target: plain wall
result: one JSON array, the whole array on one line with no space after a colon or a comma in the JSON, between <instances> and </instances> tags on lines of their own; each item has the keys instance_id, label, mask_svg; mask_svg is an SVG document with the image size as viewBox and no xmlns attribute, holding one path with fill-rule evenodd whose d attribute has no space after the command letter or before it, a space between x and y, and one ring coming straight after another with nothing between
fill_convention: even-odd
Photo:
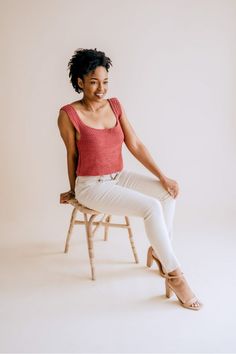
<instances>
[{"instance_id":1,"label":"plain wall","mask_svg":"<svg viewBox=\"0 0 236 354\"><path fill-rule=\"evenodd\" d=\"M112 59L113 65L109 73L110 82L107 97L117 96L124 106L129 120L163 172L169 177L176 180L180 185L175 223L177 230L209 227L228 226L230 222L234 222L236 166L235 161L235 116L236 2L232 0L146 0L108 1L54 0L40 1L28 0L14 1L1 1L1 66L1 197L2 241L50 239L61 234L69 220L70 206L59 205L59 194L69 189L66 162L66 151L57 126L57 118L60 107L82 97L75 93L69 81L67 67L68 63L76 48L96 48L103 51ZM125 166L139 172L151 174L123 147Z\"/></svg>"}]
</instances>

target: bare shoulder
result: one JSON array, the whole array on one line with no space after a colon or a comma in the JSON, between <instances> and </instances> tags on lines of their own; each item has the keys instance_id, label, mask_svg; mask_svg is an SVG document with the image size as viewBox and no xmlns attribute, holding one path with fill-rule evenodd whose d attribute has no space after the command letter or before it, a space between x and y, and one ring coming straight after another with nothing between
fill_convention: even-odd
<instances>
[{"instance_id":1,"label":"bare shoulder","mask_svg":"<svg viewBox=\"0 0 236 354\"><path fill-rule=\"evenodd\" d=\"M117 99L120 106L121 111L121 115L120 118L121 124L122 124L126 126L128 125L131 129L132 128L127 116L123 103L120 103L122 102L118 99Z\"/></svg>"},{"instance_id":2,"label":"bare shoulder","mask_svg":"<svg viewBox=\"0 0 236 354\"><path fill-rule=\"evenodd\" d=\"M73 154L77 154L76 141L76 131L66 112L64 110L60 109L57 121L58 122L58 126L60 133L61 136L66 146L67 150Z\"/></svg>"},{"instance_id":3,"label":"bare shoulder","mask_svg":"<svg viewBox=\"0 0 236 354\"><path fill-rule=\"evenodd\" d=\"M66 129L64 128L72 129L72 127L74 131L74 128L72 123L69 118L67 113L62 108L61 110L60 108L59 113L57 120L59 129Z\"/></svg>"},{"instance_id":4,"label":"bare shoulder","mask_svg":"<svg viewBox=\"0 0 236 354\"><path fill-rule=\"evenodd\" d=\"M80 108L81 107L81 103L79 102L82 100L76 100L78 101L74 101L69 104L75 108Z\"/></svg>"}]
</instances>

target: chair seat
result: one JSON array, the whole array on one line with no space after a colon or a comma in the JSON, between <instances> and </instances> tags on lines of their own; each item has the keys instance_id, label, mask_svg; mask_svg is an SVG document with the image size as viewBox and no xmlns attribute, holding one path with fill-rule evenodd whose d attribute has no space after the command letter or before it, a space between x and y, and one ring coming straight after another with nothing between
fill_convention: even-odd
<instances>
[{"instance_id":1,"label":"chair seat","mask_svg":"<svg viewBox=\"0 0 236 354\"><path fill-rule=\"evenodd\" d=\"M101 214L101 212L88 208L80 203L79 202L77 199L73 198L69 200L68 201L69 205L70 204L79 210L80 212L88 214L96 215Z\"/></svg>"}]
</instances>

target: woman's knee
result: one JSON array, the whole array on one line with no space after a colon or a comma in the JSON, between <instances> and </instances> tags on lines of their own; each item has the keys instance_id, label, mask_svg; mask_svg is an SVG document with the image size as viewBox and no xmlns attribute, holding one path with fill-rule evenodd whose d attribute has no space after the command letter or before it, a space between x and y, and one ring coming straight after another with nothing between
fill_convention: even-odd
<instances>
[{"instance_id":1,"label":"woman's knee","mask_svg":"<svg viewBox=\"0 0 236 354\"><path fill-rule=\"evenodd\" d=\"M161 201L165 201L167 200L173 202L175 202L176 201L174 197L167 191L163 188L163 194L161 198L160 199Z\"/></svg>"},{"instance_id":2,"label":"woman's knee","mask_svg":"<svg viewBox=\"0 0 236 354\"><path fill-rule=\"evenodd\" d=\"M147 218L151 216L152 214L159 215L162 213L162 207L161 203L158 199L152 198L150 198L148 203L148 207L146 208L144 218Z\"/></svg>"}]
</instances>

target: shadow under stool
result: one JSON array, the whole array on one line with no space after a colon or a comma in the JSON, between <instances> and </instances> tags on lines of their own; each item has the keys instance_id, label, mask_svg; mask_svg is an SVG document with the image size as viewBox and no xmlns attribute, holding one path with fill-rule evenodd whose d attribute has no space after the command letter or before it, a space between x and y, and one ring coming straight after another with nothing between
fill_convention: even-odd
<instances>
[{"instance_id":1,"label":"shadow under stool","mask_svg":"<svg viewBox=\"0 0 236 354\"><path fill-rule=\"evenodd\" d=\"M132 230L128 216L124 216L125 223L111 223L112 215L106 214L86 207L79 203L77 199L74 198L69 200L67 204L73 205L73 209L70 222L65 245L64 253L67 253L69 249L69 244L72 234L73 228L75 224L81 225L85 225L85 227L87 242L91 272L92 280L96 280L95 271L94 257L94 253L93 240L95 233L99 227L104 226L104 241L107 241L108 237L108 228L113 227L127 229L130 242L135 261L137 263L139 263L138 257L133 238ZM83 220L76 219L77 213L81 213L83 216ZM100 215L102 215L102 217L99 221L95 221L95 218Z\"/></svg>"}]
</instances>

